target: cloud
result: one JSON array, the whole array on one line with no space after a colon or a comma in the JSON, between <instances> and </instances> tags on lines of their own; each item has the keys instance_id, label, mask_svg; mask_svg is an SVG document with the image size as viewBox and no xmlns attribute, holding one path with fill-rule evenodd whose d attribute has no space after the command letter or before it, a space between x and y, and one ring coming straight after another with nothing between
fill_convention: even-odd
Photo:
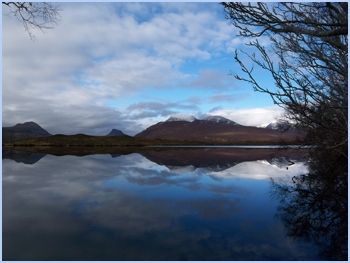
<instances>
[{"instance_id":1,"label":"cloud","mask_svg":"<svg viewBox=\"0 0 350 263\"><path fill-rule=\"evenodd\" d=\"M74 133L81 132L93 134L107 131L112 128L118 128L135 133L145 125L128 119L130 115L120 107L116 110L107 105L106 100L123 99L127 102L128 97L148 88L161 89L173 88L188 81L190 74L180 68L188 60L202 61L227 51L227 46L231 43L233 35L232 28L223 17L218 17L217 11L210 11L215 4L193 4L189 5L116 3L61 3L61 20L55 28L42 32L35 32L36 40L32 41L24 31L22 25L3 8L3 125L8 126L20 122L33 120L54 133ZM192 84L198 86L220 88L228 85L222 73L211 70L204 70ZM171 107L159 115L170 114L177 107ZM149 116L155 112L150 110L143 114ZM142 17L145 10L152 11Z\"/></svg>"},{"instance_id":2,"label":"cloud","mask_svg":"<svg viewBox=\"0 0 350 263\"><path fill-rule=\"evenodd\" d=\"M248 98L248 94L243 93L235 94L230 94L220 93L222 94L217 94L210 96L208 100L212 103L223 102L234 102L243 100Z\"/></svg>"},{"instance_id":3,"label":"cloud","mask_svg":"<svg viewBox=\"0 0 350 263\"><path fill-rule=\"evenodd\" d=\"M210 111L210 115L219 115L225 117L243 125L254 126L265 126L283 116L284 110L276 105L271 107L258 108L240 109L227 109L215 108Z\"/></svg>"},{"instance_id":4,"label":"cloud","mask_svg":"<svg viewBox=\"0 0 350 263\"><path fill-rule=\"evenodd\" d=\"M236 87L235 86L235 81L233 77L228 74L228 73L213 69L205 69L200 72L193 80L189 81L188 86L191 87L204 88L208 88L218 90L232 88Z\"/></svg>"},{"instance_id":5,"label":"cloud","mask_svg":"<svg viewBox=\"0 0 350 263\"><path fill-rule=\"evenodd\" d=\"M26 104L26 106L16 110L7 109L4 113L3 118L7 119L11 118L11 123L19 123L24 121L22 120L32 120L36 122L52 133L75 134L84 132L88 134L97 135L107 134L112 128L120 129L129 134L134 134L136 129L137 130L143 129L143 126L139 126L139 123L129 119L122 112L105 107L95 106L74 106L72 111L68 111L63 107L49 107L46 109L42 109L36 105L34 100L34 102Z\"/></svg>"},{"instance_id":6,"label":"cloud","mask_svg":"<svg viewBox=\"0 0 350 263\"><path fill-rule=\"evenodd\" d=\"M165 109L175 108L182 109L188 109L190 110L197 109L197 106L193 105L194 104L189 104L178 102L173 102L175 103L169 102L170 103L151 102L142 102L134 104L133 104L128 107L127 110L132 110L130 111L139 110L143 111L144 110L161 111Z\"/></svg>"},{"instance_id":7,"label":"cloud","mask_svg":"<svg viewBox=\"0 0 350 263\"><path fill-rule=\"evenodd\" d=\"M187 112L199 112L199 107L192 103L188 103L187 101L173 102L162 102L150 101L148 102L141 102L132 104L126 108L125 118L137 121L142 129L144 129L160 121L163 121L169 117L174 116L184 111Z\"/></svg>"},{"instance_id":8,"label":"cloud","mask_svg":"<svg viewBox=\"0 0 350 263\"><path fill-rule=\"evenodd\" d=\"M297 162L291 166L287 165L280 167L276 165L271 164L264 160L258 160L256 161L252 161L242 162L226 170L218 172L212 172L210 175L217 178L232 178L230 179L239 178L244 178L252 180L267 180L271 178L275 179L282 178L288 178L289 180L293 177L305 173L307 173L308 169L304 162ZM288 167L288 169L285 168Z\"/></svg>"}]
</instances>

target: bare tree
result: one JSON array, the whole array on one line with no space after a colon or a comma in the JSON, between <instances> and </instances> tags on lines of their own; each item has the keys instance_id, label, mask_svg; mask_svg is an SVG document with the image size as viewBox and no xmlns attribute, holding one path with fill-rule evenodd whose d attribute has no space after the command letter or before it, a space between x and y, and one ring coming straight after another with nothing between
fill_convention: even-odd
<instances>
[{"instance_id":1,"label":"bare tree","mask_svg":"<svg viewBox=\"0 0 350 263\"><path fill-rule=\"evenodd\" d=\"M347 38L348 26L348 18L347 3L318 3L314 2L306 3L223 3L227 17L239 31L239 35L251 39L249 46L256 49L256 53L251 54L236 51L235 59L239 64L244 74L234 76L238 79L250 83L256 91L268 93L276 104L286 109L287 117L309 132L309 140L328 148L342 151L347 143L347 130L348 92L347 88L348 74L348 42ZM257 81L254 65L266 71L273 77L276 88L266 87ZM266 36L270 39L271 47L264 46L258 41L261 36ZM253 62L253 66L248 66L243 60L239 53L244 54Z\"/></svg>"},{"instance_id":2,"label":"bare tree","mask_svg":"<svg viewBox=\"0 0 350 263\"><path fill-rule=\"evenodd\" d=\"M2 5L7 7L9 12L13 15L23 24L24 28L30 37L34 37L32 31L36 29L42 30L52 28L56 25L59 17L59 10L57 6L51 3L39 2L2 2Z\"/></svg>"}]
</instances>

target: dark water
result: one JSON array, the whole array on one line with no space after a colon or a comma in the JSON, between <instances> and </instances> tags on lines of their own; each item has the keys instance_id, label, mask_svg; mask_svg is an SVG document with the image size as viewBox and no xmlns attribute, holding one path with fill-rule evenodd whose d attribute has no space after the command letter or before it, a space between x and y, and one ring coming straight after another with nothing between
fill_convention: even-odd
<instances>
[{"instance_id":1,"label":"dark water","mask_svg":"<svg viewBox=\"0 0 350 263\"><path fill-rule=\"evenodd\" d=\"M299 238L289 234L288 226L281 215L281 199L276 193L274 184L292 185L292 177L308 173L308 168L301 153L277 153L265 150L246 150L184 149L180 150L167 150L121 155L100 154L84 156L61 156L17 153L7 156L3 161L3 260L313 260L326 259L319 243L307 238Z\"/></svg>"}]
</instances>

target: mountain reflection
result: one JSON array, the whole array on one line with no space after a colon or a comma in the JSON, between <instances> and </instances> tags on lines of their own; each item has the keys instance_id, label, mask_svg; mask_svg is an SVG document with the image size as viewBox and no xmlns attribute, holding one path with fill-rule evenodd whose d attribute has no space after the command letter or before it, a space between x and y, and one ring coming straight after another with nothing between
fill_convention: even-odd
<instances>
[{"instance_id":1,"label":"mountain reflection","mask_svg":"<svg viewBox=\"0 0 350 263\"><path fill-rule=\"evenodd\" d=\"M303 161L307 155L305 150L297 149L253 149L221 148L170 148L156 149L148 148L150 149L135 150L126 152L121 150L120 154L115 152L110 154L112 158L118 158L121 156L133 153L138 153L154 163L168 167L171 170L180 172L187 171L193 171L198 168L204 168L213 171L222 171L234 166L242 162L260 160L266 160L272 164L276 164L282 167L288 167L296 161ZM5 149L3 152L3 159L10 159L27 164L33 164L37 162L47 154L45 152L39 153ZM59 151L47 152L50 154L62 156L67 155L74 155L79 156L90 155L94 153L79 154L75 151L63 150Z\"/></svg>"},{"instance_id":2,"label":"mountain reflection","mask_svg":"<svg viewBox=\"0 0 350 263\"><path fill-rule=\"evenodd\" d=\"M348 256L348 235L348 217L348 198L347 158L331 151L317 149L312 152L312 157L309 163L309 172L304 174L298 175L293 177L292 183L286 181L280 178L274 180L274 193L278 196L281 201L278 214L282 219L290 236L301 238L307 240L311 240L320 246L322 257L328 260L347 260Z\"/></svg>"},{"instance_id":3,"label":"mountain reflection","mask_svg":"<svg viewBox=\"0 0 350 263\"><path fill-rule=\"evenodd\" d=\"M47 155L44 153L36 153L21 151L14 150L10 150L6 149L7 150L3 150L3 158L6 159L11 159L17 162L19 162L27 164L34 164Z\"/></svg>"}]
</instances>

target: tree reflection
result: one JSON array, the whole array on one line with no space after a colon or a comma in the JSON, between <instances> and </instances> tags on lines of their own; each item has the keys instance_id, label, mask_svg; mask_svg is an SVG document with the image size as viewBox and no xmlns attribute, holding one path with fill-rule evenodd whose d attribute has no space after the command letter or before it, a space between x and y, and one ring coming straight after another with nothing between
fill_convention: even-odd
<instances>
[{"instance_id":1,"label":"tree reflection","mask_svg":"<svg viewBox=\"0 0 350 263\"><path fill-rule=\"evenodd\" d=\"M309 173L302 175L293 177L292 182L273 181L273 193L276 194L281 201L278 212L278 216L282 219L286 227L288 235L315 242L320 248L320 257L332 260L347 260L347 210L348 206L347 197L347 148L341 154L327 150L316 149L312 151L312 157L309 161Z\"/></svg>"}]
</instances>

